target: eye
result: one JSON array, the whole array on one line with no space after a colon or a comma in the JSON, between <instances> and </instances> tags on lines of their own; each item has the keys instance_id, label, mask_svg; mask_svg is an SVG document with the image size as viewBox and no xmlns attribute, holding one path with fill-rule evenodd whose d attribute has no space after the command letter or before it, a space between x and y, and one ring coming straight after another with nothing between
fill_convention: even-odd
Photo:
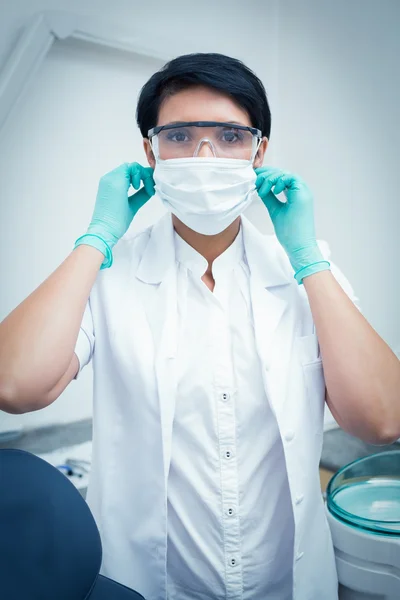
<instances>
[{"instance_id":1,"label":"eye","mask_svg":"<svg viewBox=\"0 0 400 600\"><path fill-rule=\"evenodd\" d=\"M231 143L235 143L236 141L240 141L243 139L243 135L241 134L240 130L234 129L230 129L228 130L224 130L222 133L222 137L224 142Z\"/></svg>"},{"instance_id":2,"label":"eye","mask_svg":"<svg viewBox=\"0 0 400 600\"><path fill-rule=\"evenodd\" d=\"M169 141L181 143L187 141L188 141L188 137L184 130L172 130L168 132L166 137L168 141Z\"/></svg>"}]
</instances>

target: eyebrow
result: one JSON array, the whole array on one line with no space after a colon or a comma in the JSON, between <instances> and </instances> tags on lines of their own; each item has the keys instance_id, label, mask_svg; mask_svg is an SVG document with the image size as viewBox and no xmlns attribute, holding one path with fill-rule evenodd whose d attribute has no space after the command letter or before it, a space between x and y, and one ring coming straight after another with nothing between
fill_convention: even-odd
<instances>
[{"instance_id":1,"label":"eyebrow","mask_svg":"<svg viewBox=\"0 0 400 600\"><path fill-rule=\"evenodd\" d=\"M217 121L213 119L207 119L207 121L224 122L241 125L243 126L247 126L247 125L241 122L234 121L228 120L221 121ZM178 124L184 122L188 122L205 121L205 119L200 119L189 121L183 121L182 119L180 120L174 121L170 121L169 124Z\"/></svg>"}]
</instances>

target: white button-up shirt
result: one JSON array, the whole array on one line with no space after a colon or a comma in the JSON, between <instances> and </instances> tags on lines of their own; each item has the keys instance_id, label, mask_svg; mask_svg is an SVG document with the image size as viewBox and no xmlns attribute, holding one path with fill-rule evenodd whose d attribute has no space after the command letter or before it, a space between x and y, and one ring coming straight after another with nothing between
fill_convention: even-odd
<instances>
[{"instance_id":1,"label":"white button-up shirt","mask_svg":"<svg viewBox=\"0 0 400 600\"><path fill-rule=\"evenodd\" d=\"M306 290L296 282L287 256L275 236L264 236L243 216L241 220L245 260L241 248L241 236L214 264L215 288L212 294L200 280L201 268L187 269L191 259L178 239L179 260L170 213L156 223L133 237L120 240L113 250L113 268L100 270L88 299L75 349L82 369L91 359L93 364L93 450L87 501L99 528L104 553L100 573L138 591L148 600L168 600L168 595L187 599L234 598L284 598L292 566L293 600L338 600L335 557L317 470L321 453L325 399L325 381L321 354ZM318 239L324 257L330 260L332 272L356 306L358 301L348 280L331 259L328 243ZM294 544L291 529L287 481L294 523Z\"/></svg>"},{"instance_id":2,"label":"white button-up shirt","mask_svg":"<svg viewBox=\"0 0 400 600\"><path fill-rule=\"evenodd\" d=\"M167 550L168 600L202 599L251 600L287 600L291 599L294 523L283 450L278 427L264 390L260 364L255 345L249 286L249 271L245 255L241 228L235 242L213 262L212 269L215 285L213 293L201 279L208 266L207 260L175 233L179 326L177 365L178 385L173 428L171 462L168 483L168 545Z\"/></svg>"}]
</instances>

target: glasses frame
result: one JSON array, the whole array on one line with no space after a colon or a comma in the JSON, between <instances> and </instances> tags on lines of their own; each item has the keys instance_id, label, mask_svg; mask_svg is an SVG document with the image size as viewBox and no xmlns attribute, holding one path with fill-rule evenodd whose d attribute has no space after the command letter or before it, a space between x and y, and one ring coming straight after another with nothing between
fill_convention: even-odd
<instances>
[{"instance_id":1,"label":"glasses frame","mask_svg":"<svg viewBox=\"0 0 400 600\"><path fill-rule=\"evenodd\" d=\"M262 132L257 128L227 122L205 121L194 121L190 122L180 122L157 126L148 130L148 137L154 153L155 153L156 149L153 145L152 138L157 135L160 131L191 126L203 127L220 126L233 128L250 131L257 139L258 143L253 151L252 156L249 162L253 162L262 141ZM156 160L164 161L158 156ZM157 144L157 155L158 153L158 143ZM157 143L159 138L156 138Z\"/></svg>"},{"instance_id":2,"label":"glasses frame","mask_svg":"<svg viewBox=\"0 0 400 600\"><path fill-rule=\"evenodd\" d=\"M195 121L191 122L181 122L175 123L159 126L152 128L148 131L148 138L150 139L161 131L165 129L171 129L189 126L205 127L216 126L221 126L234 128L243 130L247 130L258 137L258 138L262 138L262 133L259 129L252 127L226 122L204 121Z\"/></svg>"}]
</instances>

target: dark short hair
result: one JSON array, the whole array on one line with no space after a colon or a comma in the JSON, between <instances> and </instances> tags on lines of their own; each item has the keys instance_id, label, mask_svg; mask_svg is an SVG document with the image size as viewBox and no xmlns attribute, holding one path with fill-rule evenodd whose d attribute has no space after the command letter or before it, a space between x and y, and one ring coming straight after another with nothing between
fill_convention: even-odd
<instances>
[{"instance_id":1,"label":"dark short hair","mask_svg":"<svg viewBox=\"0 0 400 600\"><path fill-rule=\"evenodd\" d=\"M266 93L263 83L242 61L219 53L193 53L180 56L168 62L147 81L140 91L136 112L136 121L143 137L148 138L148 130L156 126L161 104L166 97L193 86L202 85L218 90L228 95L242 108L246 110L253 126L261 130L263 135L270 139L271 115Z\"/></svg>"}]
</instances>

